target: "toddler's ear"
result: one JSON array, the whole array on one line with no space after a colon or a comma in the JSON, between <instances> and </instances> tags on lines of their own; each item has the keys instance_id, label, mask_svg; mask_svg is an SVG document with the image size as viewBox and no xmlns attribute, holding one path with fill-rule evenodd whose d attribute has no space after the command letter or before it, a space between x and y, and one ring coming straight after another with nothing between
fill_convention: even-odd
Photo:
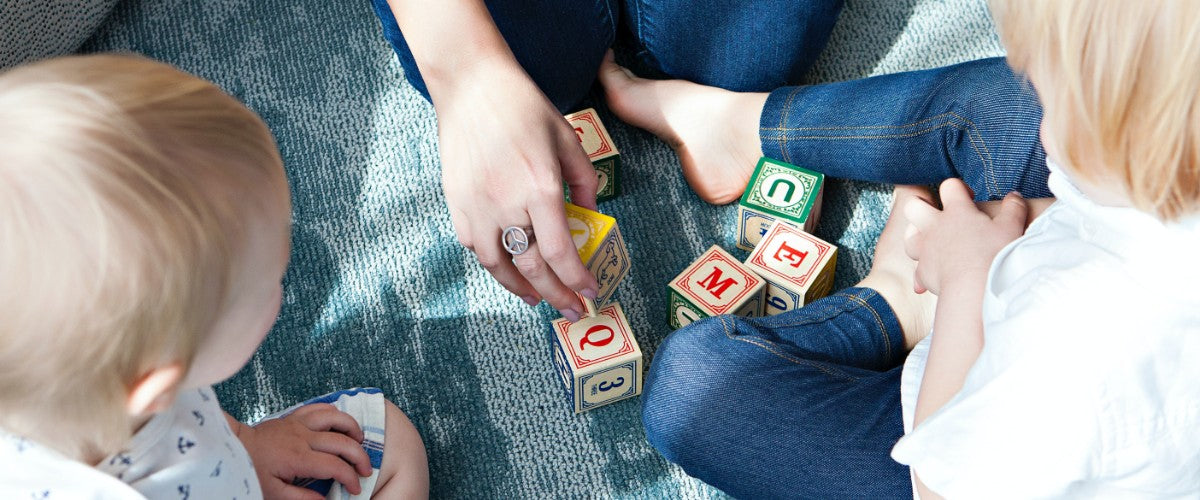
<instances>
[{"instance_id":1,"label":"toddler's ear","mask_svg":"<svg viewBox=\"0 0 1200 500\"><path fill-rule=\"evenodd\" d=\"M130 388L126 403L127 412L132 417L142 417L162 411L169 407L172 402L177 389L186 372L180 363L176 362L155 368L146 374Z\"/></svg>"}]
</instances>

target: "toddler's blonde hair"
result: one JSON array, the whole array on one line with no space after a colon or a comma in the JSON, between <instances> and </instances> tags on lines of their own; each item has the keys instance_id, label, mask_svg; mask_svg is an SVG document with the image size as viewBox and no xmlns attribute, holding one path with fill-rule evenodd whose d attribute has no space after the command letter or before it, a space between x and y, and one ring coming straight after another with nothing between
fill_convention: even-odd
<instances>
[{"instance_id":1,"label":"toddler's blonde hair","mask_svg":"<svg viewBox=\"0 0 1200 500\"><path fill-rule=\"evenodd\" d=\"M1055 158L1089 181L1120 180L1134 206L1167 221L1196 213L1200 202L1200 5L1191 0L991 0L991 7L1012 66L1031 77L1045 107L1044 138L1063 157Z\"/></svg>"},{"instance_id":2,"label":"toddler's blonde hair","mask_svg":"<svg viewBox=\"0 0 1200 500\"><path fill-rule=\"evenodd\" d=\"M176 361L187 368L199 344L237 293L228 289L243 246L247 219L258 220L268 204L287 204L286 182L274 140L259 117L214 85L162 63L134 56L96 55L60 58L14 69L0 76L0 428L26 436L76 458L98 458L119 450L131 435L125 404L130 388L153 369Z\"/></svg>"}]
</instances>

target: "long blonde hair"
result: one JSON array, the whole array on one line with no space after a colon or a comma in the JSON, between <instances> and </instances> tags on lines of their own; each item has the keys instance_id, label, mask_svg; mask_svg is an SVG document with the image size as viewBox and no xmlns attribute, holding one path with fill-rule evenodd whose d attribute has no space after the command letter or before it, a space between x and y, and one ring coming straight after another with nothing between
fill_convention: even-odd
<instances>
[{"instance_id":1,"label":"long blonde hair","mask_svg":"<svg viewBox=\"0 0 1200 500\"><path fill-rule=\"evenodd\" d=\"M1062 157L1056 159L1089 180L1114 179L1121 181L1134 206L1167 221L1196 213L1200 202L1200 7L1192 0L991 0L991 7L1013 67L1031 77L1045 106L1044 138Z\"/></svg>"},{"instance_id":2,"label":"long blonde hair","mask_svg":"<svg viewBox=\"0 0 1200 500\"><path fill-rule=\"evenodd\" d=\"M61 58L21 67L0 75L0 428L30 437L73 457L101 457L119 450L130 436L130 420L124 406L131 387L152 369L174 361L186 366L229 300L232 262L243 241L246 217L265 203L279 203L287 192L278 151L264 123L250 110L212 84L167 65L135 56L94 55Z\"/></svg>"}]
</instances>

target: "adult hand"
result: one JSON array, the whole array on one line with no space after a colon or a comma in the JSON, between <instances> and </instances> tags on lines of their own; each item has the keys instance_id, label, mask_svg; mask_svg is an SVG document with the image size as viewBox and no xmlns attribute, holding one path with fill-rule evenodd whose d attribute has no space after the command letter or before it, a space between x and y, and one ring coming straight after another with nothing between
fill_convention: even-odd
<instances>
[{"instance_id":1,"label":"adult hand","mask_svg":"<svg viewBox=\"0 0 1200 500\"><path fill-rule=\"evenodd\" d=\"M920 293L930 291L937 295L957 283L974 284L986 282L987 273L994 258L1002 248L1023 234L1028 210L1027 203L1015 191L1005 197L995 215L990 216L979 209L973 201L969 188L960 179L949 179L941 184L939 192L943 206L941 210L919 199L912 200L903 208L910 223L905 240L905 252L918 263L914 278L914 290Z\"/></svg>"},{"instance_id":2,"label":"adult hand","mask_svg":"<svg viewBox=\"0 0 1200 500\"><path fill-rule=\"evenodd\" d=\"M515 62L487 60L478 62L456 78L451 86L440 88L433 98L438 116L443 188L454 227L460 243L475 252L481 264L508 290L533 306L543 298L574 322L583 310L573 290L594 299L599 285L581 261L568 229L561 183L566 181L575 204L594 210L598 179L574 132L565 119ZM504 229L513 226L532 229L532 242L524 253L514 256L505 251L500 238Z\"/></svg>"},{"instance_id":3,"label":"adult hand","mask_svg":"<svg viewBox=\"0 0 1200 500\"><path fill-rule=\"evenodd\" d=\"M318 500L324 498L320 493L291 484L301 478L332 479L343 485L350 494L361 493L360 477L368 477L373 473L369 458L361 445L364 435L354 418L328 404L304 405L288 416L263 422L255 426L237 425L237 435L252 458L265 499L305 499Z\"/></svg>"}]
</instances>

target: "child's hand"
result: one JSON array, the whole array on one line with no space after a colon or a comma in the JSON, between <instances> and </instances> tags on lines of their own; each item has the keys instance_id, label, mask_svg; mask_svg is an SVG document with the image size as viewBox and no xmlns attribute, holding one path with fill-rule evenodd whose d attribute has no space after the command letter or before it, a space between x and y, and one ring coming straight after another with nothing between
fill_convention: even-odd
<instances>
[{"instance_id":1,"label":"child's hand","mask_svg":"<svg viewBox=\"0 0 1200 500\"><path fill-rule=\"evenodd\" d=\"M237 434L252 458L265 498L308 499L318 500L325 497L313 491L291 484L297 478L333 479L345 486L349 494L361 493L359 479L373 474L369 459L361 445L364 435L356 421L349 415L328 404L312 404L303 406L288 416L263 422L255 426L239 426Z\"/></svg>"},{"instance_id":2,"label":"child's hand","mask_svg":"<svg viewBox=\"0 0 1200 500\"><path fill-rule=\"evenodd\" d=\"M1023 234L1027 215L1027 204L1016 192L1010 193L1003 201L994 218L977 209L967 186L961 180L951 179L942 183L940 190L943 209L939 210L920 200L914 199L904 207L910 226L906 234L905 246L907 254L918 263L914 278L914 290L921 294L927 290L937 294L959 283L984 283L993 258L1002 248Z\"/></svg>"}]
</instances>

